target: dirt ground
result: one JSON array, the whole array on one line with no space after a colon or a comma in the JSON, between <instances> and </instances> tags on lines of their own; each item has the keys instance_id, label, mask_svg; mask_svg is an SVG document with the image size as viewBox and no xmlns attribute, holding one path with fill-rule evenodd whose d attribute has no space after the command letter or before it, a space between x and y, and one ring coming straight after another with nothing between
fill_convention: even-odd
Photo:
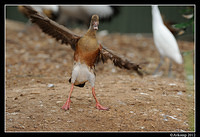
<instances>
[{"instance_id":1,"label":"dirt ground","mask_svg":"<svg viewBox=\"0 0 200 137\"><path fill-rule=\"evenodd\" d=\"M6 39L5 52L6 66L5 70L6 74L5 107L5 131L9 132L18 131L16 132L33 131L131 131L189 131L189 122L188 115L194 108L194 94L188 92L187 89L184 69L184 65L173 64L173 78L167 78L168 63L165 63L161 69L162 76L155 77L151 75L159 62L159 54L154 45L152 37L141 34L123 34L115 33L106 35L105 31L99 31L97 35L98 40L109 48L122 55L133 62L139 63L146 62L142 67L144 72L144 77L140 77L134 72L116 68L111 62L104 64L101 63L96 66L96 81L95 86L97 97L101 104L110 108L108 111L96 110L95 103L89 82L84 88L75 87L72 94L70 110L66 111L60 109L67 99L71 84L67 82L70 77L73 63L73 51L70 46L62 45L50 37L44 34L36 26L28 27L25 31L25 24L9 20L6 20ZM181 51L188 51L193 49L194 43L185 41L178 41L179 46ZM80 34L84 34L87 30L73 29L73 31Z\"/></svg>"}]
</instances>

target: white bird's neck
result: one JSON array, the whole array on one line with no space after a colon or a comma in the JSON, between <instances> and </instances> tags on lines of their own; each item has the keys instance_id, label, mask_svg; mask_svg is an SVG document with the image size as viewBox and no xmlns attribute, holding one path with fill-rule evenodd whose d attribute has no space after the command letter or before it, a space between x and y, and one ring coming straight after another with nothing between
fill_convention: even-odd
<instances>
[{"instance_id":1,"label":"white bird's neck","mask_svg":"<svg viewBox=\"0 0 200 137\"><path fill-rule=\"evenodd\" d=\"M159 9L157 5L153 5L152 8L152 14L153 20L153 24L162 23L163 25L163 22Z\"/></svg>"}]
</instances>

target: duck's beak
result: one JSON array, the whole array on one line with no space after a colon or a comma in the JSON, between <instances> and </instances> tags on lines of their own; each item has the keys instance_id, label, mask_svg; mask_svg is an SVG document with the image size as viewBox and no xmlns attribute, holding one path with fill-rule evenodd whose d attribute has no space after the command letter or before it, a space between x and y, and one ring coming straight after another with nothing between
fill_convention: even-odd
<instances>
[{"instance_id":1,"label":"duck's beak","mask_svg":"<svg viewBox=\"0 0 200 137\"><path fill-rule=\"evenodd\" d=\"M96 21L94 21L93 25L93 29L96 30L98 30L98 25L100 24Z\"/></svg>"}]
</instances>

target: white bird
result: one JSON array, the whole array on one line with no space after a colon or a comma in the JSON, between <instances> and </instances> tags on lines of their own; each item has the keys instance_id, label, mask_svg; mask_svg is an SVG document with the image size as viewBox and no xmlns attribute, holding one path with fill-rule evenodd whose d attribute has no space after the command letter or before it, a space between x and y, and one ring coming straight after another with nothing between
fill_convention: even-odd
<instances>
[{"instance_id":1,"label":"white bird","mask_svg":"<svg viewBox=\"0 0 200 137\"><path fill-rule=\"evenodd\" d=\"M118 14L119 12L119 8L117 6L101 5L89 5L79 6L73 5L71 6L59 6L59 13L57 18L58 19L54 20L60 24L65 25L70 23L68 22L80 22L89 26L90 22L89 21L92 15L94 14L98 14L100 18L101 22L103 20L108 21L114 16Z\"/></svg>"},{"instance_id":2,"label":"white bird","mask_svg":"<svg viewBox=\"0 0 200 137\"><path fill-rule=\"evenodd\" d=\"M166 57L170 59L170 63L169 68L168 75L169 77L173 74L171 74L172 60L179 64L182 64L183 61L179 49L177 42L175 38L171 32L169 30L164 24L158 7L157 5L152 5L152 18L153 36L155 45L160 54L160 62L154 73L154 75L156 74L161 66L164 62L164 57Z\"/></svg>"}]
</instances>

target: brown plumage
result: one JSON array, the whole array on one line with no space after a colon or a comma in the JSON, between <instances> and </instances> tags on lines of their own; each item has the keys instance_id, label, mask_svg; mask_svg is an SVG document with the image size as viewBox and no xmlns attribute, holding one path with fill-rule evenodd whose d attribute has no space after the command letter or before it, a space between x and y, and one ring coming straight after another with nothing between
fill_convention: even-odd
<instances>
[{"instance_id":1,"label":"brown plumage","mask_svg":"<svg viewBox=\"0 0 200 137\"><path fill-rule=\"evenodd\" d=\"M53 37L58 41L61 40L61 43L64 44L70 44L73 50L75 50L75 46L78 41L81 37L81 36L75 34L65 27L63 26L58 24L52 20L47 17L44 16L40 14L31 7L29 6L23 6L26 14L31 21L32 22L36 24L41 28L43 32Z\"/></svg>"},{"instance_id":2,"label":"brown plumage","mask_svg":"<svg viewBox=\"0 0 200 137\"><path fill-rule=\"evenodd\" d=\"M116 55L110 50L105 47L106 46L100 46L102 47L100 51L100 57L99 55L100 60L104 63L105 62L109 59L114 63L114 65L120 68L126 69L129 70L134 70L136 71L138 75L142 76L144 74L138 70L142 68L138 65L138 64L130 62L126 59L122 59L122 58Z\"/></svg>"},{"instance_id":3,"label":"brown plumage","mask_svg":"<svg viewBox=\"0 0 200 137\"><path fill-rule=\"evenodd\" d=\"M91 83L92 89L92 93L96 101L96 107L99 109L103 110L107 110L108 108L100 105L96 97L94 89L95 78L94 67L96 63L100 61L105 62L109 59L114 63L114 65L120 68L131 70L135 70L141 77L143 75L142 74L139 70L140 68L138 64L132 63L127 60L120 57L115 54L105 47L100 44L98 44L96 37L96 32L98 29L99 22L99 18L97 14L92 16L90 26L86 34L82 36L75 34L65 27L61 25L58 24L47 17L45 17L37 12L32 7L28 6L24 6L24 7L27 11L26 12L28 16L32 22L37 24L42 30L42 31L65 44L69 44L74 51L74 66L72 72L72 76L70 80L69 80L72 84L71 90L66 103L63 105L62 109L68 110L70 107L70 97L73 90L74 85L83 87L85 83L85 82L89 81Z\"/></svg>"},{"instance_id":4,"label":"brown plumage","mask_svg":"<svg viewBox=\"0 0 200 137\"><path fill-rule=\"evenodd\" d=\"M18 6L18 10L26 17L28 17L29 13L27 12L26 8L23 7L25 6Z\"/></svg>"}]
</instances>

